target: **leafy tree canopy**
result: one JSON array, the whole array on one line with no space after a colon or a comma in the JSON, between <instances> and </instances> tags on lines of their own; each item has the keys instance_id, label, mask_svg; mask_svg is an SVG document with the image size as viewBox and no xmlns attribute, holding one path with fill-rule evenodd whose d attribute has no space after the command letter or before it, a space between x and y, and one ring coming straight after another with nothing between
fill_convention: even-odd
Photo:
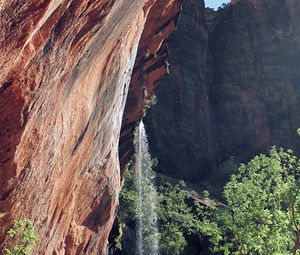
<instances>
[{"instance_id":1,"label":"leafy tree canopy","mask_svg":"<svg viewBox=\"0 0 300 255\"><path fill-rule=\"evenodd\" d=\"M279 150L272 148L269 156L265 155L261 155L257 156L247 164L241 165L237 174L231 176L230 180L226 185L224 189L224 196L227 202L227 206L223 208L214 208L204 219L201 232L206 235L210 236L210 240L213 252L221 252L222 254L275 255L296 254L299 247L299 243L300 203L298 195L299 191L299 184L300 164L299 159L292 154L292 151Z\"/></svg>"},{"instance_id":2,"label":"leafy tree canopy","mask_svg":"<svg viewBox=\"0 0 300 255\"><path fill-rule=\"evenodd\" d=\"M158 202L157 212L159 217L160 227L160 253L165 255L174 254L183 254L187 245L187 235L197 235L203 239L208 238L210 247L212 253L228 255L228 254L257 255L278 255L299 254L300 234L300 161L291 150L285 151L281 149L271 148L269 155L259 155L253 158L249 163L241 165L235 174L231 175L229 182L225 185L223 195L226 202L224 206L203 206L191 199L195 195L185 189L184 182L174 186L165 182L160 182L157 191L153 190L150 192L157 192ZM138 216L134 209L139 198L135 189L135 181L131 173L127 172L126 178L121 197L121 210L134 219ZM209 196L209 192L204 192L205 196Z\"/></svg>"}]
</instances>

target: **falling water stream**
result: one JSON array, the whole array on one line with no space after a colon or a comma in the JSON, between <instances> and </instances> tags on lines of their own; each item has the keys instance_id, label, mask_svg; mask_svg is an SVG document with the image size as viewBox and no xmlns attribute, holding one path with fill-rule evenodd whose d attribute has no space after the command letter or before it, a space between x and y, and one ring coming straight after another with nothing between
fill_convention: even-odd
<instances>
[{"instance_id":1,"label":"falling water stream","mask_svg":"<svg viewBox=\"0 0 300 255\"><path fill-rule=\"evenodd\" d=\"M158 220L156 211L157 197L156 189L154 183L155 175L152 169L152 160L149 151L148 142L143 121L141 121L138 127L138 129L135 135L136 150L135 169L138 193L139 199L138 198L137 211L138 215L136 233L137 242L136 247L136 255L159 255L159 235L157 221Z\"/></svg>"}]
</instances>

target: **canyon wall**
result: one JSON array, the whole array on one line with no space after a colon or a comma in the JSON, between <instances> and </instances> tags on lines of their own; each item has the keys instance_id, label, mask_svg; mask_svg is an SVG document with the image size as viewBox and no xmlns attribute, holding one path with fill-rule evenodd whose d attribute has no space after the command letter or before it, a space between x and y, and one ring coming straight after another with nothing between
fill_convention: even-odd
<instances>
[{"instance_id":1,"label":"canyon wall","mask_svg":"<svg viewBox=\"0 0 300 255\"><path fill-rule=\"evenodd\" d=\"M33 254L106 254L108 236L114 219L120 185L120 163L123 170L133 152L133 132L136 122L144 115L145 105L153 104L153 92L157 90L157 104L148 110L146 123L153 155L159 159L159 170L170 175L197 183L214 175L220 164L233 157L239 162L243 161L275 144L300 152L300 143L295 131L300 125L300 35L299 18L300 2L296 0L239 0L217 12L206 10L203 1L185 0L180 18L181 0L101 0L95 1L65 0L0 1L0 241L2 249L10 240L4 235L13 219L29 218L33 221L41 240L35 248ZM174 30L177 24L179 29L167 39Z\"/></svg>"},{"instance_id":2,"label":"canyon wall","mask_svg":"<svg viewBox=\"0 0 300 255\"><path fill-rule=\"evenodd\" d=\"M33 254L107 254L107 240L115 215L120 185L120 173L118 151L118 145L124 108L139 42L150 9L150 19L144 29L153 41L142 41L139 52L147 50L148 61L142 61L150 68L148 80L153 82L166 72L164 66L156 63L156 54L165 59L165 49L158 53L163 41L175 28L172 16L178 16L179 1L151 0L104 0L92 1L74 0L68 1L62 0L24 1L0 1L0 195L0 241L2 250L10 240L5 233L13 219L28 218L32 220L40 238L38 245L33 249ZM139 102L139 108L143 108L143 102ZM141 118L140 113L133 118Z\"/></svg>"},{"instance_id":3,"label":"canyon wall","mask_svg":"<svg viewBox=\"0 0 300 255\"><path fill-rule=\"evenodd\" d=\"M300 124L300 31L299 27L300 17L296 14L300 9L300 2L295 0L269 0L259 1L249 0L247 1L239 1L222 12L211 34L209 44L212 62L211 97L216 125L216 136L218 140L219 153L223 161L232 155L240 161L246 161L255 154L266 151L270 146L275 145L293 149L300 154L300 140L296 132Z\"/></svg>"},{"instance_id":4,"label":"canyon wall","mask_svg":"<svg viewBox=\"0 0 300 255\"><path fill-rule=\"evenodd\" d=\"M275 145L293 149L296 153L300 154L300 140L295 130L300 126L300 38L299 19L300 2L296 0L244 0L234 1L221 10L205 9L203 1L186 0L183 6L183 13L179 21L177 30L168 40L170 56L170 75L161 81L157 93L158 103L150 109L146 122L152 153L159 160L158 170L169 175L197 183L206 178L215 179L220 165L232 159L236 162L246 162L257 153L266 152L270 146Z\"/></svg>"},{"instance_id":5,"label":"canyon wall","mask_svg":"<svg viewBox=\"0 0 300 255\"><path fill-rule=\"evenodd\" d=\"M167 77L160 82L157 94L157 104L149 109L149 116L145 121L153 153L158 159L160 169L164 172L179 178L183 176L187 178L202 180L204 171L209 171L214 165L216 161L216 141L212 131L214 127L209 98L209 92L206 80L206 67L208 34L206 25L204 1L194 0L188 0L183 3L182 11L178 25L178 29L171 36L167 41L170 56L168 60L170 73ZM202 172L198 172L199 168L204 170Z\"/></svg>"},{"instance_id":6,"label":"canyon wall","mask_svg":"<svg viewBox=\"0 0 300 255\"><path fill-rule=\"evenodd\" d=\"M124 170L126 165L131 158L134 151L133 140L133 136L137 121L139 121L145 114L146 109L151 106L154 93L155 93L160 80L167 76L169 71L167 59L169 58L169 46L165 41L172 33L176 27L180 13L181 7L181 1L177 0L171 0L167 1L157 1L153 6L146 22L144 31L143 31L140 42L130 85L122 123L121 135L119 145L121 170ZM163 10L162 15L157 15L161 10Z\"/></svg>"}]
</instances>

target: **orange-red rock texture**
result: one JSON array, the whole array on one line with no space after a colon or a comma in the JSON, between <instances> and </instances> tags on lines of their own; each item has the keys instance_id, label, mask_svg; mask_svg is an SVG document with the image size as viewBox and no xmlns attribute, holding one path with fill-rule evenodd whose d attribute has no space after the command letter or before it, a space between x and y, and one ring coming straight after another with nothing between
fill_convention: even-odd
<instances>
[{"instance_id":1,"label":"orange-red rock texture","mask_svg":"<svg viewBox=\"0 0 300 255\"><path fill-rule=\"evenodd\" d=\"M134 67L127 100L123 118L120 142L120 157L121 169L123 170L126 164L130 159L133 153L133 133L135 128L136 122L144 116L145 105L150 106L152 98L157 87L159 81L168 74L168 45L164 42L172 33L176 28L181 8L181 1L175 0L171 0L169 1L157 1L153 6L146 23L145 28L142 34ZM163 10L162 15L157 15L159 10Z\"/></svg>"},{"instance_id":2,"label":"orange-red rock texture","mask_svg":"<svg viewBox=\"0 0 300 255\"><path fill-rule=\"evenodd\" d=\"M136 100L128 104L125 116L128 124L141 118L145 95L143 87L147 83L147 93L152 94L156 81L167 72L165 61L167 54L166 46L162 46L164 40L174 29L179 10L179 0L37 0L0 1L0 242L3 248L6 242L5 233L12 220L26 217L33 221L41 240L34 250L32 254L107 254L107 239L115 215L120 185L118 146L123 113L140 37L144 30L135 68L130 96Z\"/></svg>"}]
</instances>

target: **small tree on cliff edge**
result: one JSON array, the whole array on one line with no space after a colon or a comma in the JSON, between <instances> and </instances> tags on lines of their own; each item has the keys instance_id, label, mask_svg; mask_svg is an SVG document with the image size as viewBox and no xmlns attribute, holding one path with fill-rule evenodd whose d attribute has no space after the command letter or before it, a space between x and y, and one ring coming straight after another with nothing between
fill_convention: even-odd
<instances>
[{"instance_id":1,"label":"small tree on cliff edge","mask_svg":"<svg viewBox=\"0 0 300 255\"><path fill-rule=\"evenodd\" d=\"M226 185L224 189L224 196L227 202L227 207L223 208L214 208L204 221L201 232L209 236L213 252L225 254L270 255L275 255L298 254L300 239L300 201L299 188L300 162L298 158L293 155L292 151L279 150L272 148L269 156L263 155L257 156L246 165L241 165L237 174L232 176L230 181Z\"/></svg>"}]
</instances>

